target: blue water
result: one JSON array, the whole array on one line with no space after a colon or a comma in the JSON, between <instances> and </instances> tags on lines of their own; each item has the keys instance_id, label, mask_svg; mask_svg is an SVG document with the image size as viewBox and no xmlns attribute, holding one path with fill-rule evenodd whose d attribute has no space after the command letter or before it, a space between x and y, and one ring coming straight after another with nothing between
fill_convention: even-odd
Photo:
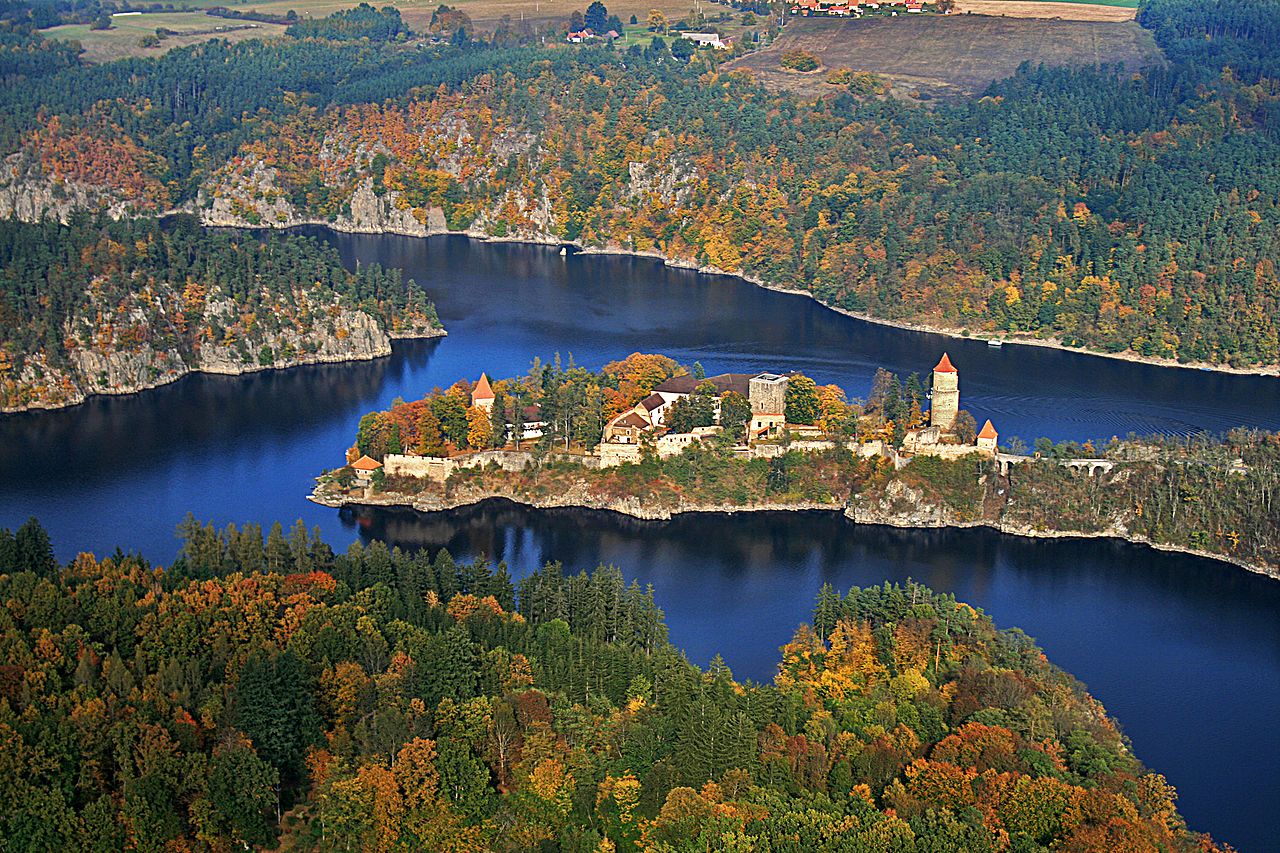
<instances>
[{"instance_id":1,"label":"blue water","mask_svg":"<svg viewBox=\"0 0 1280 853\"><path fill-rule=\"evenodd\" d=\"M0 526L13 527L35 513L53 533L59 557L120 547L168 563L177 547L173 528L188 510L217 524L303 520L319 525L336 548L371 532L406 545L447 544L459 554L481 552L510 560L518 574L552 558L578 569L609 561L655 585L675 642L701 664L720 651L740 678L769 679L780 646L803 619L824 579L842 588L911 577L986 609L1003 626L1019 626L1040 641L1053 661L1082 679L1119 719L1141 757L1178 787L1189 823L1245 850L1271 850L1280 831L1268 807L1280 798L1273 760L1280 750L1280 584L1223 564L1106 542L1029 542L982 532L883 531L822 516L746 516L646 526L595 513L546 514L499 507L430 518L410 513L339 514L304 501L320 469L339 464L363 413L482 372L501 377L524 371L535 356L598 366L639 349L702 363L708 372L795 368L864 396L876 367L926 374L945 348L960 371L962 405L1009 436L1096 439L1133 432L1221 431L1239 425L1280 429L1280 380L1139 365L1041 348L987 345L883 327L846 318L801 297L767 292L733 279L706 277L635 258L562 256L542 247L480 244L464 240L328 235L348 259L401 266L429 290L451 335L447 339L398 343L393 357L373 362L227 377L194 376L139 396L95 399L71 410L0 417Z\"/></svg>"}]
</instances>

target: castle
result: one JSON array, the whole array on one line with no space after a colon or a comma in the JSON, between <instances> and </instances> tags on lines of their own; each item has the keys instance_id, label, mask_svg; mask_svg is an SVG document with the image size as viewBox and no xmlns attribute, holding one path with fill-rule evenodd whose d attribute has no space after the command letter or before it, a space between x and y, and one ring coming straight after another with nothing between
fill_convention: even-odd
<instances>
[{"instance_id":1,"label":"castle","mask_svg":"<svg viewBox=\"0 0 1280 853\"><path fill-rule=\"evenodd\" d=\"M791 378L780 373L765 372L756 374L728 373L702 378L686 374L665 380L641 401L611 418L604 426L602 439L592 454L576 457L582 464L602 468L641 460L646 444L661 458L678 455L686 448L720 432L722 396L732 391L746 399L751 409L745 436L739 436L735 452L747 458L773 458L788 449L815 451L835 447L837 440L825 435L819 426L786 423L787 393ZM917 454L956 459L976 452L995 457L999 435L989 419L979 432L966 414L970 435L962 439L957 430L962 429L958 372L945 352L932 372L929 426L906 430L900 449L881 439L845 443L850 450L863 457L884 456L899 468ZM521 470L532 458L528 451L496 449L449 457L388 454L384 460L386 476L404 475L444 481L455 470L495 464L509 470ZM673 404L696 393L706 393L711 406L712 424L676 434L668 423ZM537 404L513 413L508 433L522 441L541 439L547 426ZM471 393L472 407L491 412L497 398L487 374L482 374ZM366 457L354 463L357 479L369 483L379 463ZM786 446L771 440L787 436Z\"/></svg>"},{"instance_id":2,"label":"castle","mask_svg":"<svg viewBox=\"0 0 1280 853\"><path fill-rule=\"evenodd\" d=\"M945 351L932 372L931 401L928 427L906 431L901 449L908 455L931 455L955 458L974 452L974 448L994 456L998 442L998 433L988 418L981 430L976 432L973 445L963 441L956 434L957 419L960 412L958 372Z\"/></svg>"},{"instance_id":3,"label":"castle","mask_svg":"<svg viewBox=\"0 0 1280 853\"><path fill-rule=\"evenodd\" d=\"M640 460L642 437L653 438L654 449L660 457L676 455L691 443L720 431L720 408L722 395L733 391L746 398L750 404L751 416L747 426L749 443L780 437L787 429L796 434L815 432L817 428L800 425L787 425L785 415L789 376L765 372L757 374L728 373L702 378L686 374L669 379L658 385L651 394L633 407L618 414L607 423L597 451L605 466ZM678 400L689 397L702 385L710 385L714 425L695 428L691 433L672 433L667 430L667 420L671 408Z\"/></svg>"}]
</instances>

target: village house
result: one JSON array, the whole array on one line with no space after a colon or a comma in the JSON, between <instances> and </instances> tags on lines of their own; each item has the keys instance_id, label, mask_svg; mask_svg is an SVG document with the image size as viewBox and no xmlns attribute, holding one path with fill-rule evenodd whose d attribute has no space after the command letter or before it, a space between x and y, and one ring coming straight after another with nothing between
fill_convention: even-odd
<instances>
[{"instance_id":1,"label":"village house","mask_svg":"<svg viewBox=\"0 0 1280 853\"><path fill-rule=\"evenodd\" d=\"M363 483L368 483L371 479L374 472L383 467L383 463L366 455L362 455L361 457L351 464L351 468L355 471L356 479Z\"/></svg>"},{"instance_id":2,"label":"village house","mask_svg":"<svg viewBox=\"0 0 1280 853\"><path fill-rule=\"evenodd\" d=\"M719 34L714 32L682 32L680 37L693 41L700 47L710 47L721 50L728 49L731 44L727 41L723 40Z\"/></svg>"},{"instance_id":3,"label":"village house","mask_svg":"<svg viewBox=\"0 0 1280 853\"><path fill-rule=\"evenodd\" d=\"M824 15L836 17L860 17L860 5L873 9L879 8L878 3L860 3L847 0L789 0L788 4L790 13L794 15L808 16L815 15ZM896 0L901 3L906 0Z\"/></svg>"}]
</instances>

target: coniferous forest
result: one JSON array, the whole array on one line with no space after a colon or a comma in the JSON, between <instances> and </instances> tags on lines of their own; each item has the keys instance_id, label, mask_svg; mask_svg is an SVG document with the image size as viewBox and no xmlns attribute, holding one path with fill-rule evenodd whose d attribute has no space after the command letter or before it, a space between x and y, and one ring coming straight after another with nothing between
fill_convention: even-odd
<instances>
[{"instance_id":1,"label":"coniferous forest","mask_svg":"<svg viewBox=\"0 0 1280 853\"><path fill-rule=\"evenodd\" d=\"M1164 51L1165 61L1135 74L1112 68L1025 68L975 100L919 106L845 87L816 103L768 92L743 72L728 72L706 54L679 60L667 51L521 47L519 38L405 38L399 21L367 7L276 41L205 45L101 66L84 65L13 14L0 60L0 150L13 158L11 193L50 183L143 213L186 203L206 212L225 203L233 222L268 225L313 218L377 228L393 210L401 222L501 237L532 236L649 252L808 291L829 304L882 317L987 332L1033 335L1112 352L1239 366L1279 364L1280 104L1277 94L1280 3L1275 0L1145 0L1138 16ZM384 208L373 217L352 202L363 188Z\"/></svg>"},{"instance_id":2,"label":"coniferous forest","mask_svg":"<svg viewBox=\"0 0 1280 853\"><path fill-rule=\"evenodd\" d=\"M123 554L56 564L48 537L34 518L15 532L0 531L0 755L0 834L14 850L229 849L266 845L301 850L792 850L796 851L1217 850L1211 840L1187 833L1165 780L1141 767L1104 709L1018 630L997 630L982 612L916 584L818 591L812 619L785 644L773 684L740 683L719 657L699 670L670 645L655 590L641 588L612 566L566 574L556 563L515 582L502 564L458 563L446 551L406 553L375 541L338 555L305 526L216 530L187 516L180 557L166 569Z\"/></svg>"}]
</instances>

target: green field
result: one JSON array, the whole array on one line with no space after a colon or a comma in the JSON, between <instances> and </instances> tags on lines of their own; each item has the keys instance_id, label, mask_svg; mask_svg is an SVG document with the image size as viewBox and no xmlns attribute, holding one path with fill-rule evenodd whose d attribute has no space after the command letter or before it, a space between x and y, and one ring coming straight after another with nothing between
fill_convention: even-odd
<instances>
[{"instance_id":1,"label":"green field","mask_svg":"<svg viewBox=\"0 0 1280 853\"><path fill-rule=\"evenodd\" d=\"M132 56L158 56L170 49L186 46L214 38L221 38L236 41L280 35L285 30L284 26L211 17L202 12L164 12L137 14L118 14L113 16L111 29L95 30L86 24L65 25L43 30L45 37L80 42L85 52L85 58L94 62L105 62ZM157 29L165 29L177 33L161 39L158 46L142 47L143 37L156 35Z\"/></svg>"}]
</instances>

